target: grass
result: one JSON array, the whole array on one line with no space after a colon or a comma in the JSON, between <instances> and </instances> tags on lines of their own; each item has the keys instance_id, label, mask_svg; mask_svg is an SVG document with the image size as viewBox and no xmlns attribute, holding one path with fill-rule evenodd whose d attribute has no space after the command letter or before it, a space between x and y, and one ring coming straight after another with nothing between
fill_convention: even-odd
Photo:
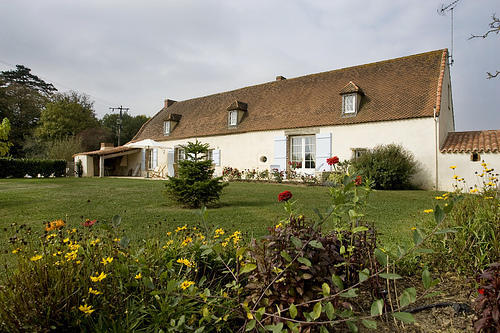
<instances>
[{"instance_id":1,"label":"grass","mask_svg":"<svg viewBox=\"0 0 500 333\"><path fill-rule=\"evenodd\" d=\"M86 218L110 221L114 215L122 216L122 224L128 237L134 240L158 236L183 224L194 225L200 222L199 210L184 209L167 204L162 192L164 188L164 181L108 178L59 178L57 179L0 179L0 226L2 230L0 244L4 251L9 235L9 225L14 222L28 224L36 230L42 230L44 222L60 218L66 220L70 225L77 226ZM259 237L265 234L268 227L274 225L285 216L282 204L277 202L277 193L290 189L296 202L297 211L308 217L315 218L314 207L325 212L329 204L328 187L279 184L251 183L235 182L226 187L219 207L208 210L208 223L230 230L240 230L247 233L247 236ZM380 234L379 240L385 247L406 241L410 238L410 228L421 223L423 219L428 217L422 211L433 206L433 198L436 192L424 191L375 191L371 194L366 215L368 221L373 222Z\"/></svg>"}]
</instances>

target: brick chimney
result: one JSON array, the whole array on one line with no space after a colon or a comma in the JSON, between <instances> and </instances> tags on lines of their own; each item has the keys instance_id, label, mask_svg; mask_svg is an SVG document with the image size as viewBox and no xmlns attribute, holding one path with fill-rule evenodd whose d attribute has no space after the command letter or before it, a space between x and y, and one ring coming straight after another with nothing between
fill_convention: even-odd
<instances>
[{"instance_id":1,"label":"brick chimney","mask_svg":"<svg viewBox=\"0 0 500 333\"><path fill-rule=\"evenodd\" d=\"M283 76L279 75L280 76L276 76L276 81L280 81L285 80L287 79Z\"/></svg>"},{"instance_id":2,"label":"brick chimney","mask_svg":"<svg viewBox=\"0 0 500 333\"><path fill-rule=\"evenodd\" d=\"M171 99L165 99L164 102L164 108L167 108L173 104L177 102L176 101Z\"/></svg>"},{"instance_id":3,"label":"brick chimney","mask_svg":"<svg viewBox=\"0 0 500 333\"><path fill-rule=\"evenodd\" d=\"M106 143L102 142L100 145L100 150L106 150L114 148L114 144L112 143Z\"/></svg>"}]
</instances>

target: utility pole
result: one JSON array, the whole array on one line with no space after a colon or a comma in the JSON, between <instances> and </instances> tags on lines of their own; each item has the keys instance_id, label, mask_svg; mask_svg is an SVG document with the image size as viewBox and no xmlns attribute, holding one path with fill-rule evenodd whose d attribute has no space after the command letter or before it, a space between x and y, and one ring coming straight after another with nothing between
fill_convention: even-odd
<instances>
[{"instance_id":1,"label":"utility pole","mask_svg":"<svg viewBox=\"0 0 500 333\"><path fill-rule=\"evenodd\" d=\"M120 110L119 117L118 122L117 120L118 130L118 134L117 132L118 139L117 146L120 146L120 142L121 132L122 121L123 111L125 111L125 112L129 110L129 108L125 108L121 106L119 107L109 107L111 108L108 108L114 112L116 110Z\"/></svg>"}]
</instances>

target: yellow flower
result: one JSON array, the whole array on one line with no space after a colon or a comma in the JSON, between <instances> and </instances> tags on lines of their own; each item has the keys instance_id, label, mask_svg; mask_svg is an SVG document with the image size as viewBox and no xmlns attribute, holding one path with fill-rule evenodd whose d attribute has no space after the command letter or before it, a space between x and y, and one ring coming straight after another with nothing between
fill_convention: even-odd
<instances>
[{"instance_id":1,"label":"yellow flower","mask_svg":"<svg viewBox=\"0 0 500 333\"><path fill-rule=\"evenodd\" d=\"M51 231L57 229L59 229L65 226L65 222L61 219L58 219L50 222L46 224L46 226L45 230L47 231Z\"/></svg>"},{"instance_id":2,"label":"yellow flower","mask_svg":"<svg viewBox=\"0 0 500 333\"><path fill-rule=\"evenodd\" d=\"M39 254L41 255L36 255L30 258L31 261L37 261L41 259L42 259L43 255Z\"/></svg>"},{"instance_id":3,"label":"yellow flower","mask_svg":"<svg viewBox=\"0 0 500 333\"><path fill-rule=\"evenodd\" d=\"M181 244L181 246L187 246L188 244L192 242L192 238L190 237L186 237Z\"/></svg>"},{"instance_id":4,"label":"yellow flower","mask_svg":"<svg viewBox=\"0 0 500 333\"><path fill-rule=\"evenodd\" d=\"M194 262L192 262L185 258L181 258L177 260L177 263L183 264L187 266L188 267L192 267L194 266Z\"/></svg>"},{"instance_id":5,"label":"yellow flower","mask_svg":"<svg viewBox=\"0 0 500 333\"><path fill-rule=\"evenodd\" d=\"M247 318L250 320L254 319L253 315L249 312L247 312Z\"/></svg>"},{"instance_id":6,"label":"yellow flower","mask_svg":"<svg viewBox=\"0 0 500 333\"><path fill-rule=\"evenodd\" d=\"M69 238L65 238L63 241L63 243L65 243L69 242Z\"/></svg>"},{"instance_id":7,"label":"yellow flower","mask_svg":"<svg viewBox=\"0 0 500 333\"><path fill-rule=\"evenodd\" d=\"M71 242L68 244L68 248L72 251L75 251L79 249L80 247L80 246L76 241L75 243Z\"/></svg>"},{"instance_id":8,"label":"yellow flower","mask_svg":"<svg viewBox=\"0 0 500 333\"><path fill-rule=\"evenodd\" d=\"M489 196L485 197L484 198L484 199L489 200L493 199L493 197Z\"/></svg>"},{"instance_id":9,"label":"yellow flower","mask_svg":"<svg viewBox=\"0 0 500 333\"><path fill-rule=\"evenodd\" d=\"M173 244L173 240L168 240L170 241L165 242L167 243L161 248L165 249L169 247L169 246Z\"/></svg>"},{"instance_id":10,"label":"yellow flower","mask_svg":"<svg viewBox=\"0 0 500 333\"><path fill-rule=\"evenodd\" d=\"M81 262L79 259L77 262L76 260L76 264L80 264Z\"/></svg>"},{"instance_id":11,"label":"yellow flower","mask_svg":"<svg viewBox=\"0 0 500 333\"><path fill-rule=\"evenodd\" d=\"M214 238L217 238L225 233L225 231L221 228L217 229L216 228Z\"/></svg>"},{"instance_id":12,"label":"yellow flower","mask_svg":"<svg viewBox=\"0 0 500 333\"><path fill-rule=\"evenodd\" d=\"M222 243L221 242L222 247L226 247L228 244L228 242L226 241Z\"/></svg>"},{"instance_id":13,"label":"yellow flower","mask_svg":"<svg viewBox=\"0 0 500 333\"><path fill-rule=\"evenodd\" d=\"M12 250L12 254L15 254L19 252L20 251L22 250L19 248L15 248L17 249Z\"/></svg>"},{"instance_id":14,"label":"yellow flower","mask_svg":"<svg viewBox=\"0 0 500 333\"><path fill-rule=\"evenodd\" d=\"M281 222L275 226L275 229L278 229L282 227L283 226Z\"/></svg>"},{"instance_id":15,"label":"yellow flower","mask_svg":"<svg viewBox=\"0 0 500 333\"><path fill-rule=\"evenodd\" d=\"M101 272L100 275L96 276L91 276L90 278L92 282L99 282L103 280L107 277L107 274L103 273L105 272Z\"/></svg>"},{"instance_id":16,"label":"yellow flower","mask_svg":"<svg viewBox=\"0 0 500 333\"><path fill-rule=\"evenodd\" d=\"M182 282L180 286L180 288L182 288L184 290L190 287L190 286L195 284L195 282L186 280L187 281Z\"/></svg>"},{"instance_id":17,"label":"yellow flower","mask_svg":"<svg viewBox=\"0 0 500 333\"><path fill-rule=\"evenodd\" d=\"M113 261L113 257L108 257L106 258L102 258L101 262L103 265L107 265L107 264L112 262Z\"/></svg>"},{"instance_id":18,"label":"yellow flower","mask_svg":"<svg viewBox=\"0 0 500 333\"><path fill-rule=\"evenodd\" d=\"M456 175L453 176L454 179L458 179L458 176Z\"/></svg>"},{"instance_id":19,"label":"yellow flower","mask_svg":"<svg viewBox=\"0 0 500 333\"><path fill-rule=\"evenodd\" d=\"M90 242L91 245L94 246L100 242L100 239L98 238Z\"/></svg>"},{"instance_id":20,"label":"yellow flower","mask_svg":"<svg viewBox=\"0 0 500 333\"><path fill-rule=\"evenodd\" d=\"M487 164L483 162L482 164L481 162L481 166L486 167L487 165Z\"/></svg>"},{"instance_id":21,"label":"yellow flower","mask_svg":"<svg viewBox=\"0 0 500 333\"><path fill-rule=\"evenodd\" d=\"M441 196L436 196L435 199L438 200L442 200L445 199Z\"/></svg>"},{"instance_id":22,"label":"yellow flower","mask_svg":"<svg viewBox=\"0 0 500 333\"><path fill-rule=\"evenodd\" d=\"M142 278L142 274L140 272L136 275L135 276L134 278L137 279L141 279Z\"/></svg>"},{"instance_id":23,"label":"yellow flower","mask_svg":"<svg viewBox=\"0 0 500 333\"><path fill-rule=\"evenodd\" d=\"M417 228L416 227L412 227L411 230L416 230Z\"/></svg>"},{"instance_id":24,"label":"yellow flower","mask_svg":"<svg viewBox=\"0 0 500 333\"><path fill-rule=\"evenodd\" d=\"M97 290L95 290L90 287L89 289L89 293L96 295L99 295L103 293Z\"/></svg>"},{"instance_id":25,"label":"yellow flower","mask_svg":"<svg viewBox=\"0 0 500 333\"><path fill-rule=\"evenodd\" d=\"M120 242L121 239L119 238L114 238L113 241L116 242Z\"/></svg>"},{"instance_id":26,"label":"yellow flower","mask_svg":"<svg viewBox=\"0 0 500 333\"><path fill-rule=\"evenodd\" d=\"M86 304L79 306L79 310L86 314L86 315L90 315L91 313L95 311L96 310L91 308L93 307L90 305L90 306Z\"/></svg>"},{"instance_id":27,"label":"yellow flower","mask_svg":"<svg viewBox=\"0 0 500 333\"><path fill-rule=\"evenodd\" d=\"M167 236L171 236L172 232L168 231L170 232L167 232Z\"/></svg>"},{"instance_id":28,"label":"yellow flower","mask_svg":"<svg viewBox=\"0 0 500 333\"><path fill-rule=\"evenodd\" d=\"M67 261L76 260L77 256L77 251L71 251L73 252L69 252L65 254L65 259L66 257Z\"/></svg>"},{"instance_id":29,"label":"yellow flower","mask_svg":"<svg viewBox=\"0 0 500 333\"><path fill-rule=\"evenodd\" d=\"M204 240L205 238L205 236L203 234L199 233L198 232L197 236L199 240Z\"/></svg>"},{"instance_id":30,"label":"yellow flower","mask_svg":"<svg viewBox=\"0 0 500 333\"><path fill-rule=\"evenodd\" d=\"M456 170L456 166L452 165L454 166L450 166L450 168L454 170L455 168Z\"/></svg>"},{"instance_id":31,"label":"yellow flower","mask_svg":"<svg viewBox=\"0 0 500 333\"><path fill-rule=\"evenodd\" d=\"M49 240L52 238L56 237L56 234L50 234L46 236L46 239Z\"/></svg>"},{"instance_id":32,"label":"yellow flower","mask_svg":"<svg viewBox=\"0 0 500 333\"><path fill-rule=\"evenodd\" d=\"M471 188L470 193L474 193L478 192L478 189L476 188L473 189L472 190Z\"/></svg>"},{"instance_id":33,"label":"yellow flower","mask_svg":"<svg viewBox=\"0 0 500 333\"><path fill-rule=\"evenodd\" d=\"M182 226L184 227L177 227L177 230L176 228L175 232L179 232L185 230L187 230L187 225Z\"/></svg>"},{"instance_id":34,"label":"yellow flower","mask_svg":"<svg viewBox=\"0 0 500 333\"><path fill-rule=\"evenodd\" d=\"M489 182L485 185L488 186L494 186L494 183L490 182Z\"/></svg>"},{"instance_id":35,"label":"yellow flower","mask_svg":"<svg viewBox=\"0 0 500 333\"><path fill-rule=\"evenodd\" d=\"M433 209L428 209L424 210L424 213L430 213L434 212Z\"/></svg>"}]
</instances>

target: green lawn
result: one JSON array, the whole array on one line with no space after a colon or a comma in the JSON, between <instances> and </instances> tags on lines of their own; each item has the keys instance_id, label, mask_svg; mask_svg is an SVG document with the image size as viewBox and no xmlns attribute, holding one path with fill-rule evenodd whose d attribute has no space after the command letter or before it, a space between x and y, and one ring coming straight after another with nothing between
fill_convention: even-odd
<instances>
[{"instance_id":1,"label":"green lawn","mask_svg":"<svg viewBox=\"0 0 500 333\"><path fill-rule=\"evenodd\" d=\"M126 233L132 239L141 239L155 235L159 237L177 226L185 224L192 225L199 223L200 219L197 210L183 209L167 204L162 193L164 186L164 181L107 178L60 178L56 179L0 179L0 225L2 232L0 243L3 248L7 239L10 235L8 225L14 222L30 224L40 231L45 221L62 218L71 225L78 226L86 218L102 220L110 220L114 214L121 215ZM314 208L325 211L329 204L328 188L279 184L249 183L231 183L225 190L219 207L208 210L208 222L226 229L247 232L249 236L259 237L265 234L267 228L286 215L281 204L277 202L277 194L284 190L290 190L297 201L297 211L308 217L315 217ZM367 220L373 222L380 233L379 241L387 245L402 242L408 239L411 227L421 223L422 219L429 218L422 211L433 206L433 198L436 192L422 191L374 191L371 195L367 212Z\"/></svg>"}]
</instances>

